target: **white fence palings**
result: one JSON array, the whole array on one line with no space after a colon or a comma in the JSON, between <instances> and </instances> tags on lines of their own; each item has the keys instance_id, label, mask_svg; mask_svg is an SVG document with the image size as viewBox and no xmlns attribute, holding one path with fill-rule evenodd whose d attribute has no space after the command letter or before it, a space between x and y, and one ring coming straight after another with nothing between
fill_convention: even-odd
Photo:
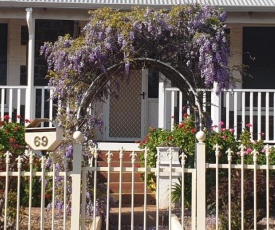
<instances>
[{"instance_id":1,"label":"white fence palings","mask_svg":"<svg viewBox=\"0 0 275 230\"><path fill-rule=\"evenodd\" d=\"M268 145L265 146L266 165L257 165L257 157L259 152L254 149L251 153L253 156L253 164L250 165L244 164L245 154L245 148L242 144L240 147L240 151L239 155L241 159L241 164L232 164L232 155L238 153L234 153L230 148L226 152L228 156L228 164L219 164L220 146L216 145L216 164L206 164L206 168L211 169L215 169L216 173L216 229L219 229L218 226L219 225L217 215L218 217L219 203L219 169L228 169L228 229L231 229L231 219L232 221L231 212L231 208L232 204L231 193L232 186L231 175L232 169L240 170L241 176L241 211L240 209L241 217L241 229L245 229L244 220L245 222L245 200L244 181L245 179L244 174L245 170L253 170L253 206L254 204L253 213L253 219L254 229L257 229L257 214L258 210L257 207L258 203L257 196L257 170L266 170L266 229L270 229L270 200L269 202L270 194L269 192L270 188L270 170L275 170L275 165L270 165L269 160L271 147Z\"/></svg>"},{"instance_id":2,"label":"white fence palings","mask_svg":"<svg viewBox=\"0 0 275 230\"><path fill-rule=\"evenodd\" d=\"M9 208L13 208L16 209L16 214L13 221L15 229L22 229L22 224L29 229L44 229L45 225L45 216L48 216L47 221L51 221L51 229L56 229L57 225L56 216L57 218L56 208L51 208L51 214L46 210L45 203L46 181L49 181L53 183L52 190L52 201L55 202L55 197L56 189L54 184L56 177L62 177L67 183L67 177L71 172L57 171L54 166L52 170L50 170L45 168L46 159L45 156L36 156L33 152L29 151L22 156L18 156L15 160L12 153L5 153L5 158L6 170L1 172L0 173L0 179L2 178L5 182L4 202L3 213L4 226L2 226L4 230L9 229L11 222L9 222ZM20 211L22 206L22 199L21 195L23 178L25 182L27 178L29 188L23 187L29 191L27 195L28 199L28 204L25 208L27 212L25 214ZM34 188L33 179L36 178L40 178L40 189L39 194L41 198L33 196L33 191L39 189L37 183ZM68 225L66 218L66 207L67 199L65 195L63 201L64 212L63 215L63 229L67 229L65 225ZM16 192L16 199L11 202L15 202L16 206L9 206L9 202L11 198L10 192ZM33 203L34 199L41 200L41 206L33 208ZM17 162L17 168L11 168L11 158ZM34 161L41 161L41 168L37 169L37 164L34 168ZM15 187L8 186L10 182L15 179L17 186ZM36 214L33 218L34 212L37 213L36 209L40 209L40 215ZM63 182L64 188L66 191L66 183ZM62 225L62 223L58 223L58 227ZM47 228L49 228L49 224L48 222ZM25 171L27 166L28 171Z\"/></svg>"},{"instance_id":3,"label":"white fence palings","mask_svg":"<svg viewBox=\"0 0 275 230\"><path fill-rule=\"evenodd\" d=\"M122 192L123 173L127 172L132 173L131 191L131 219L130 228L134 229L135 209L135 205L134 198L135 200L134 187L135 182L134 178L134 174L146 173L155 173L156 175L160 175L160 173L166 173L170 178L172 174L176 173L180 174L183 179L185 175L181 173L192 173L192 180L195 181L196 179L196 172L194 169L178 168L173 168L169 167L165 168L155 167L157 168L139 167L135 167L136 155L135 151L132 152L130 161L131 159L132 166L126 167L122 167L124 160L130 160L123 157L123 152L127 150L120 149L119 154L120 166L115 167L111 167L112 161L112 152L108 150L108 166L106 167L91 166L82 168L84 176L89 171L94 172L94 179L96 179L96 172L107 172L107 207L110 207L109 201L110 193L110 172L115 172L119 173L119 195L118 208L119 212L118 217L118 224L117 229L122 229L122 219L121 221L123 210L122 199L123 199L122 195L123 191ZM157 179L156 204L156 221L155 228L159 230L160 223L160 219L159 217L160 213L160 209L158 205L158 187L160 183L158 181L158 176ZM147 229L147 200L145 195L144 198L144 202L143 206L144 210L144 216L143 229ZM170 202L171 205L168 207L169 223L171 223L172 215L172 203ZM192 209L192 226L196 226L195 209ZM106 217L106 229L110 229L109 217L111 213L107 212ZM147 177L145 177L144 186L144 194L147 194ZM192 198L192 205L196 205L196 197L195 194ZM184 205L182 205L182 223L184 223ZM196 192L196 183L192 183L193 188ZM169 198L171 201L171 188L168 193ZM94 190L94 198L96 198L96 193ZM184 199L181 201L184 202ZM144 164L147 165L147 163ZM159 165L159 163L156 164Z\"/></svg>"},{"instance_id":4,"label":"white fence palings","mask_svg":"<svg viewBox=\"0 0 275 230\"><path fill-rule=\"evenodd\" d=\"M122 166L125 159L123 152L126 150L121 149L119 155L120 162L119 166L112 167L112 151L107 151L107 167L101 167L97 166L97 160L98 156L96 151L87 167L82 167L80 174L82 178L82 205L79 209L81 213L81 222L79 222L80 229L85 229L85 220L86 206L85 202L86 180L88 172L92 172L93 176L94 195L93 199L94 209L96 208L98 172L107 172L107 210L110 209L110 172L119 172L120 183L119 208L120 212L118 216L118 229L122 228L121 214L123 210L122 199L122 185L124 172L130 172L132 180L131 185L131 229L135 228L134 224L135 216L135 174L145 173L145 175L152 172L159 176L162 173L167 173L170 183L169 187L171 187L172 176L173 172L179 174L182 179L182 184L184 184L184 180L186 173L192 173L192 193L197 191L195 180L201 176L196 169L185 168L184 159L181 168L173 168L171 161L168 168L159 167L159 161L156 168L140 167L135 167L136 157L136 152L132 152L131 159L126 159L131 161L131 166L126 167ZM8 184L10 179L14 177L17 179L17 198L16 229L20 229L19 220L21 215L19 211L20 203L20 182L23 177L29 178L30 182L29 195L28 220L28 229L32 229L32 217L31 213L32 199L32 178L41 177L41 188L40 229L44 229L45 225L44 219L45 213L44 201L45 193L45 183L46 178L51 178L52 182L52 198L55 203L56 195L56 187L54 178L61 176L65 181L75 172L60 172L53 167L50 172L45 170L45 157L41 157L41 169L35 171L32 166L33 162L33 155L30 151L28 163L19 158L17 160L17 170L10 172L10 153L5 154L6 171L0 173L0 178L5 178L5 190L4 219L4 229L7 229L8 221L7 215L9 194ZM257 165L257 152L253 150L253 164L249 165L244 164L244 148L241 148L240 153L241 164L232 164L232 155L237 153L227 150L228 158L228 163L224 164L219 164L219 147L217 146L216 151L216 163L205 163L206 174L208 169L216 169L216 205L219 206L219 180L220 170L226 170L228 173L228 229L231 229L231 204L235 201L231 199L231 188L232 190L231 174L232 170L239 170L241 174L241 221L241 229L244 229L244 222L246 217L244 196L246 192L244 189L244 184L245 176L244 172L248 170L253 172L253 177L254 185L253 189L254 193L253 209L254 225L257 224L256 218L257 216L257 184L255 183L257 180L257 170L264 170L266 173L266 185L270 184L270 170L275 170L275 165L269 165L270 146L265 147L266 165ZM269 230L270 206L269 198L270 194L269 186L266 186L266 225ZM192 195L192 229L196 229L196 198L200 193L196 195ZM63 229L67 229L67 222L69 219L66 215L66 209L67 185L68 184L64 183L64 198ZM143 228L147 230L147 201L144 195L144 217ZM172 224L173 211L172 206L168 206L168 227L172 230L171 222ZM182 193L181 213L180 215L183 225L186 217L184 211L184 193ZM56 228L55 222L56 214L52 208L51 217L51 230ZM156 230L160 225L158 202L156 202ZM106 216L106 230L111 228L109 221L110 215L109 210ZM30 171L22 171L22 164L30 164ZM144 188L144 194L147 194L147 182L145 179ZM216 229L219 229L219 218L216 219ZM220 214L218 208L216 208L216 217ZM92 229L96 229L96 223L94 220ZM171 200L171 190L168 192L169 200ZM160 185L157 181L157 194ZM202 193L206 191L198 191ZM95 219L95 211L93 218ZM156 201L159 201L157 196Z\"/></svg>"}]
</instances>

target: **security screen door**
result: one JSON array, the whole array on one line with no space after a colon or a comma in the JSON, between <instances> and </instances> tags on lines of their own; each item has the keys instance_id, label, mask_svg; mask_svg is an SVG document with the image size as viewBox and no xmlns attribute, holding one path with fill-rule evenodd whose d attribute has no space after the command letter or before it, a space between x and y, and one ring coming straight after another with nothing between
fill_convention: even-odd
<instances>
[{"instance_id":1,"label":"security screen door","mask_svg":"<svg viewBox=\"0 0 275 230\"><path fill-rule=\"evenodd\" d=\"M132 141L139 140L144 137L144 132L146 121L146 102L147 98L146 93L146 84L145 79L146 77L142 70L131 70L129 80L125 79L126 80L120 82L120 89L118 98L112 96L109 98L107 106L109 111L107 112L106 137L106 141Z\"/></svg>"}]
</instances>

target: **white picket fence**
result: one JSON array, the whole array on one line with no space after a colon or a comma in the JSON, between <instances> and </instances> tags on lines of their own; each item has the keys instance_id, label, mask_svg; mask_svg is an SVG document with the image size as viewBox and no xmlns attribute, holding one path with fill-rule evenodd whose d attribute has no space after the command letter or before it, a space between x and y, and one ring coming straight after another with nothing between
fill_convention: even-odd
<instances>
[{"instance_id":1,"label":"white picket fence","mask_svg":"<svg viewBox=\"0 0 275 230\"><path fill-rule=\"evenodd\" d=\"M232 174L233 170L238 171L240 175L240 201L241 205L240 209L241 229L246 229L244 224L247 217L245 207L245 203L247 200L245 195L247 191L245 191L245 180L253 180L253 221L254 229L257 229L257 220L259 212L258 207L260 201L265 203L265 207L266 211L264 215L266 219L266 225L265 229L274 229L274 222L271 228L270 225L270 211L271 207L274 211L274 204L270 203L270 195L272 200L275 194L270 192L270 188L274 186L271 183L271 178L273 177L273 184L274 182L274 171L271 177L271 170L275 169L275 165L270 165L270 158L275 156L271 156L271 150L273 147L266 145L262 153L254 149L250 154L254 155L253 156L253 164L249 165L244 163L245 158L248 154L244 145L240 145L240 152L236 153L229 149L226 152L228 156L228 163L224 164L219 164L220 150L220 146L216 146L215 152L216 158L216 164L207 164L205 168L211 169L215 169L216 173L216 207L220 206L219 205L219 198L220 194L219 189L219 174L220 170L227 170L228 174L228 229L231 229L232 218L232 210L231 208L233 203L236 202L236 197L232 197L232 184L233 186L232 178ZM262 197L258 197L257 191L258 183L257 179L258 175L257 172L261 172L260 171L264 172L265 176L265 188L261 188L265 190L266 200L261 200ZM238 154L240 159L240 164L232 164L232 158L233 154ZM264 155L266 163L263 165L258 165L258 155L260 154ZM245 178L245 172L249 171L253 173L253 178ZM216 208L216 217L219 216L219 208ZM216 218L216 226L220 225L219 224L219 220L220 219Z\"/></svg>"},{"instance_id":2,"label":"white picket fence","mask_svg":"<svg viewBox=\"0 0 275 230\"><path fill-rule=\"evenodd\" d=\"M4 196L1 197L1 223L1 229L24 229L21 224L27 224L27 229L45 229L45 216L50 214L51 223L47 225L54 229L55 229L56 223L56 215L60 220L60 214L62 211L63 225L66 230L67 218L67 206L68 202L67 195L67 182L69 179L70 173L65 170L61 171L57 167L54 154L46 160L46 156L37 156L31 150L22 155L16 156L16 154L7 152L1 156L1 165L5 165L0 172L0 177ZM53 203L56 207L57 202L61 202L63 207L57 215L55 208L50 208ZM25 206L24 211L22 211L22 199L24 198L29 200ZM63 191L63 199L60 201L60 195L55 192L58 189ZM35 208L33 206L34 200L40 200L40 206ZM51 202L45 207L45 200L48 199L47 195L51 197ZM50 161L53 163L51 167L46 169L46 164ZM39 214L34 217L33 212L38 209L39 207ZM49 182L51 186L49 190L50 192L46 195L47 189ZM10 213L16 210L16 219L11 217L15 215ZM16 201L11 194L12 192L16 192ZM66 158L64 158L63 167L66 168ZM29 192L24 194L23 198L21 194L24 190ZM61 182L57 182L56 178L62 178ZM33 194L37 189L39 189L39 193ZM56 196L59 196L57 201ZM37 221L39 223L37 228ZM28 218L24 218L25 215Z\"/></svg>"},{"instance_id":3,"label":"white picket fence","mask_svg":"<svg viewBox=\"0 0 275 230\"><path fill-rule=\"evenodd\" d=\"M156 201L155 210L156 214L155 229L162 229L160 219L162 211L166 210L168 220L166 229L174 229L178 226L187 229L207 229L209 215L206 204L207 193L206 180L207 175L211 170L215 170L216 183L215 198L212 202L216 206L211 208L215 211L215 221L214 228L218 230L221 223L220 215L222 211L220 199L224 193L219 189L222 184L220 173L227 174L227 182L228 194L226 208L227 206L228 229L230 229L235 208L237 197L231 197L236 186L233 182L233 173L237 172L240 177L239 193L240 204L238 212L241 220L240 229L246 229L245 224L248 213L246 213L246 172L253 172L253 186L253 217L254 229L257 229L257 222L259 202L257 198L257 172L265 172L265 192L266 196L265 205L266 230L275 228L270 221L270 209L274 210L274 204L269 201L274 198L274 194L270 192L275 165L270 165L270 153L271 147L266 145L265 152L266 165L257 165L258 154L263 154L252 150L254 164L248 166L243 162L247 156L244 146L240 146L240 153L234 153L230 150L227 151L228 157L228 163L220 163L219 158L221 154L219 146L215 146L216 162L207 163L205 159L206 155L205 145L201 140L196 145L196 168L185 168L185 157L182 158L182 162L180 166L177 149L169 148L163 151L159 150L156 168L148 168L146 159L144 167L135 167L137 155L134 150L131 156L132 166L127 167L123 166L124 156L124 148L120 149L119 156L120 162L119 166L112 166L112 150L108 150L107 167L99 167L97 163L99 149L91 149L91 156L89 162L83 166L82 155L82 145L79 139L74 145L72 172L68 170L66 157L62 158L62 162L57 162L54 154L48 157L35 155L31 151L23 156L19 156L15 159L12 153L7 152L2 160L0 178L4 196L1 196L1 219L2 229L22 229L22 221L25 215L28 229L69 229L73 230L80 229L98 229L96 220L91 224L90 220L87 215L86 193L88 172L92 172L93 188L93 210L97 209L98 172L107 172L106 193L106 201L107 211L103 226L107 229L122 229L122 214L124 208L122 204L123 194L122 185L124 172L132 172L131 206L130 229L135 229L134 223L135 217L135 174L144 173L145 178L144 185L144 195L148 191L146 177L148 173L156 173ZM176 208L171 201L172 192L171 188L176 178L180 177L183 185L188 172L192 175L192 192L191 215L186 213L184 188L182 191L182 197L180 207L180 213L177 212L178 218L174 216ZM117 226L113 226L110 220L111 209L110 176L112 172L118 172L120 183ZM38 218L33 215L33 205L36 198L33 192L39 189L39 211ZM143 229L148 229L147 219L148 207L146 196L144 196L143 213ZM26 214L21 213L22 199L27 197L28 201L25 205ZM46 208L45 201L45 196L50 190L51 196L51 201ZM239 156L240 164L232 164L232 158L234 154ZM28 193L22 197L22 183ZM11 223L11 211L12 207L16 212ZM50 223L45 220L45 216L50 216ZM52 160L52 167L45 166ZM93 212L92 219L96 219L96 212ZM11 194L16 191L16 200Z\"/></svg>"}]
</instances>

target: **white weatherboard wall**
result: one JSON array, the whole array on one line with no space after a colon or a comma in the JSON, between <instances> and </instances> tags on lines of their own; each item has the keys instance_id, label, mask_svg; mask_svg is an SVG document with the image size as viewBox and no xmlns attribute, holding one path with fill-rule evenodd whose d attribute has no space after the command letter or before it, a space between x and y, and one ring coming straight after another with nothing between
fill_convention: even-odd
<instances>
[{"instance_id":1,"label":"white weatherboard wall","mask_svg":"<svg viewBox=\"0 0 275 230\"><path fill-rule=\"evenodd\" d=\"M8 23L8 44L7 77L7 85L17 86L20 85L20 65L26 65L26 61L27 51L26 52L27 45L21 45L21 26L26 25L25 19L11 19L7 21ZM21 104L25 104L25 90L22 90L20 95L21 99ZM18 95L14 94L12 104L14 105L11 107L16 108L17 106L17 96Z\"/></svg>"},{"instance_id":2,"label":"white weatherboard wall","mask_svg":"<svg viewBox=\"0 0 275 230\"><path fill-rule=\"evenodd\" d=\"M10 19L8 22L8 64L7 73L8 77L7 81L7 85L11 85L15 86L20 84L20 65L26 65L26 57L27 53L26 49L27 45L21 45L21 26L26 24L25 20L15 19Z\"/></svg>"}]
</instances>

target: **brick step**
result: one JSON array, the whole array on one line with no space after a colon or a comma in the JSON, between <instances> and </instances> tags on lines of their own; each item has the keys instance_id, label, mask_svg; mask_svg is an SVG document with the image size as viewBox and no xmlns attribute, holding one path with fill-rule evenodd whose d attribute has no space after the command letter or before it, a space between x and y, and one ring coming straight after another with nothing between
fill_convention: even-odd
<instances>
[{"instance_id":1,"label":"brick step","mask_svg":"<svg viewBox=\"0 0 275 230\"><path fill-rule=\"evenodd\" d=\"M129 182L133 181L132 180L132 173L130 172L123 172L122 175L122 183ZM110 182L119 182L120 173L118 172L111 172L110 175ZM108 174L107 172L99 172L97 175L98 178L100 182L107 182ZM143 182L142 178L141 180L141 175L139 173L135 173L134 176L135 183L136 182Z\"/></svg>"},{"instance_id":2,"label":"brick step","mask_svg":"<svg viewBox=\"0 0 275 230\"><path fill-rule=\"evenodd\" d=\"M108 159L107 152L109 151L100 151L98 155L98 160L102 160L107 162L107 157ZM123 152L123 161L127 161L131 162L132 155L131 157L132 152L128 151L124 151L126 152ZM113 155L112 156L112 161L119 161L120 159L120 152L118 151L111 151ZM142 151L138 152L134 152L138 155L136 155L136 160L139 160L139 157L142 152Z\"/></svg>"},{"instance_id":3,"label":"brick step","mask_svg":"<svg viewBox=\"0 0 275 230\"><path fill-rule=\"evenodd\" d=\"M129 193L130 195L132 191L132 183L130 182L125 182L123 183L122 184L122 192L125 194ZM143 193L144 191L144 182L135 182L134 185L134 193ZM119 191L119 182L111 182L110 185L110 192L113 193L118 193ZM151 193L151 191L148 187L147 189L147 193Z\"/></svg>"},{"instance_id":4,"label":"brick step","mask_svg":"<svg viewBox=\"0 0 275 230\"><path fill-rule=\"evenodd\" d=\"M132 180L132 171L128 172L122 172L122 201L123 205L129 206L131 204ZM144 182L142 181L140 173L135 173L134 178L134 199L135 205L143 205L144 201ZM113 198L118 204L119 194L119 182L120 172L110 171L110 193ZM107 158L108 158L107 153L109 151L100 151L98 156L97 165L100 167L108 167ZM132 167L132 151L124 151L123 154L122 163L122 167ZM120 151L118 150L116 151L112 151L112 157L110 167L120 167ZM151 190L147 188L147 205L155 204L155 194ZM106 184L107 180L108 172L98 172L97 176L100 182L102 182ZM136 154L134 167L140 167L140 162L139 157L142 151L135 151Z\"/></svg>"},{"instance_id":5,"label":"brick step","mask_svg":"<svg viewBox=\"0 0 275 230\"><path fill-rule=\"evenodd\" d=\"M99 161L98 160L97 165L103 167L108 167L108 165L107 161ZM123 161L122 163L122 167L132 167L132 162L128 161ZM120 162L116 161L112 161L110 164L110 167L120 167ZM134 165L134 167L140 167L140 161L136 161Z\"/></svg>"},{"instance_id":6,"label":"brick step","mask_svg":"<svg viewBox=\"0 0 275 230\"><path fill-rule=\"evenodd\" d=\"M142 193L135 193L134 196L134 200L135 206L144 205L144 194ZM121 201L123 206L129 206L131 203L132 199L131 194L122 194L122 199ZM154 193L147 193L147 205L154 205L156 202L156 194ZM119 203L119 194L117 193L112 193L111 196L115 202L115 207L118 207Z\"/></svg>"}]
</instances>

